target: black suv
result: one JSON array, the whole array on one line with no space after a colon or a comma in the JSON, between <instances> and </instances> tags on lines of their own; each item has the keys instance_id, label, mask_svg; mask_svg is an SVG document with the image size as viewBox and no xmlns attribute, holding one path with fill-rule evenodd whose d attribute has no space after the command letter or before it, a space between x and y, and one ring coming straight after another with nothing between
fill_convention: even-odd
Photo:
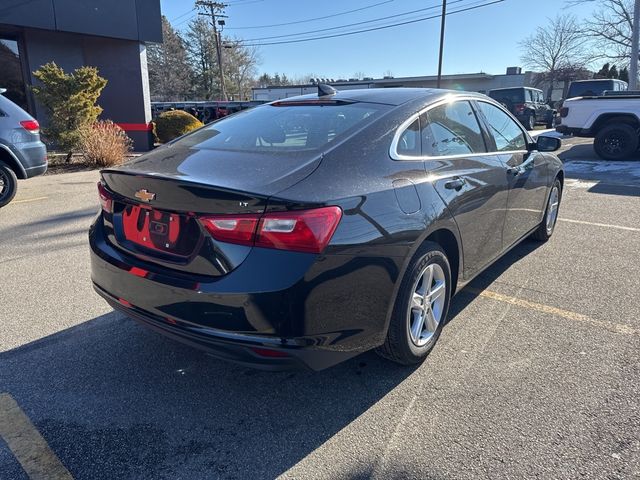
<instances>
[{"instance_id":1,"label":"black suv","mask_svg":"<svg viewBox=\"0 0 640 480\"><path fill-rule=\"evenodd\" d=\"M529 130L533 130L536 124L544 124L548 128L553 128L553 124L556 113L550 106L545 103L544 94L541 90L528 87L515 87L511 88L503 88L490 90L487 95L502 104Z\"/></svg>"}]
</instances>

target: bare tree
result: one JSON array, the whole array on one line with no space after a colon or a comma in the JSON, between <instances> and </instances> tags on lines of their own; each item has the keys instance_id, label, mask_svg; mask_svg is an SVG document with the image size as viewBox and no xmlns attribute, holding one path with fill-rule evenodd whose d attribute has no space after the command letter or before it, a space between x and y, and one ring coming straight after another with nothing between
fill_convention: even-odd
<instances>
[{"instance_id":1,"label":"bare tree","mask_svg":"<svg viewBox=\"0 0 640 480\"><path fill-rule=\"evenodd\" d=\"M606 59L621 63L625 66L630 63L630 58L633 23L634 0L570 0L569 5L588 4L593 4L599 7L592 15L583 22L582 29L585 37L592 40L594 44L593 52L599 52L593 55L594 59Z\"/></svg>"},{"instance_id":2,"label":"bare tree","mask_svg":"<svg viewBox=\"0 0 640 480\"><path fill-rule=\"evenodd\" d=\"M187 56L193 72L193 86L195 98L202 100L216 99L221 98L221 89L219 84L217 58L215 44L215 35L212 27L209 21L203 17L199 16L190 21L186 35L186 44Z\"/></svg>"},{"instance_id":3,"label":"bare tree","mask_svg":"<svg viewBox=\"0 0 640 480\"><path fill-rule=\"evenodd\" d=\"M255 78L257 71L256 67L260 62L260 57L256 47L249 47L243 46L241 42L236 40L228 40L224 43L225 49L225 76L230 79L229 92L233 98L239 100L246 100L249 96L249 89L256 83Z\"/></svg>"},{"instance_id":4,"label":"bare tree","mask_svg":"<svg viewBox=\"0 0 640 480\"><path fill-rule=\"evenodd\" d=\"M549 82L547 98L551 97L555 82L559 80L559 73L571 70L581 70L588 62L583 34L574 16L570 15L559 15L553 19L549 19L548 25L538 27L534 33L519 43L522 53L521 60L525 66L544 74L545 79Z\"/></svg>"}]
</instances>

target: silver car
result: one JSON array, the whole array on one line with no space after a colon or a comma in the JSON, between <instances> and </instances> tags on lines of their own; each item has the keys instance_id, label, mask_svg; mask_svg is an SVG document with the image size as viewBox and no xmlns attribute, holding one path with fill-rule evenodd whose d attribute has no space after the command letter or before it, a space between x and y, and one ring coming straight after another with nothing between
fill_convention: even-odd
<instances>
[{"instance_id":1,"label":"silver car","mask_svg":"<svg viewBox=\"0 0 640 480\"><path fill-rule=\"evenodd\" d=\"M4 206L12 200L17 190L17 179L24 179L43 174L47 168L47 154L45 145L41 142L39 132L40 128L38 122L20 107L2 95L7 90L0 88L0 207Z\"/></svg>"}]
</instances>

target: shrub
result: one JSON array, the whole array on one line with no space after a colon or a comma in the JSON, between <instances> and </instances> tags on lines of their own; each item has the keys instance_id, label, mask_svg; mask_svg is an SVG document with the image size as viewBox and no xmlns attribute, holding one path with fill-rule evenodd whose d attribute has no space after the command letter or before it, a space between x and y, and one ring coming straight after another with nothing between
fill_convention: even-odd
<instances>
[{"instance_id":1,"label":"shrub","mask_svg":"<svg viewBox=\"0 0 640 480\"><path fill-rule=\"evenodd\" d=\"M44 65L33 73L35 78L39 80L40 84L32 88L37 100L43 105L48 116L48 125L43 132L58 148L68 153L67 161L71 160L71 152L79 146L81 134L84 129L95 123L103 109L95 104L108 81L98 75L98 70L94 67L80 67L70 74L66 74L63 69L57 66L53 61Z\"/></svg>"},{"instance_id":2,"label":"shrub","mask_svg":"<svg viewBox=\"0 0 640 480\"><path fill-rule=\"evenodd\" d=\"M187 112L181 110L166 111L158 116L155 122L155 133L160 143L166 143L178 137L203 126L204 124Z\"/></svg>"},{"instance_id":3,"label":"shrub","mask_svg":"<svg viewBox=\"0 0 640 480\"><path fill-rule=\"evenodd\" d=\"M84 156L85 160L98 167L105 167L118 165L123 163L126 154L132 150L132 141L119 126L108 120L95 122L91 127L84 128L80 133L80 148Z\"/></svg>"}]
</instances>

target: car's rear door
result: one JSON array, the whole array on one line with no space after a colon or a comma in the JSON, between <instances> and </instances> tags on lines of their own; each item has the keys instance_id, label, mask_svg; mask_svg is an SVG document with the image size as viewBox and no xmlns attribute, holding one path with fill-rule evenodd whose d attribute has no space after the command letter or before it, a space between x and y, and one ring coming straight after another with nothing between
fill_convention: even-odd
<instances>
[{"instance_id":1,"label":"car's rear door","mask_svg":"<svg viewBox=\"0 0 640 480\"><path fill-rule=\"evenodd\" d=\"M438 193L447 205L456 222L462 239L464 259L464 277L468 279L497 257L502 250L502 233L507 205L508 185L504 165L496 155L489 153L480 123L468 99L442 103L429 109L420 116L422 152L426 169Z\"/></svg>"},{"instance_id":2,"label":"car's rear door","mask_svg":"<svg viewBox=\"0 0 640 480\"><path fill-rule=\"evenodd\" d=\"M528 149L530 138L521 127L519 123L502 109L492 103L478 100L475 104L489 134L489 147L506 167L503 173L509 184L508 207L504 227L503 240L505 249L510 246L540 223L545 206L548 187L548 181L544 155Z\"/></svg>"}]
</instances>

